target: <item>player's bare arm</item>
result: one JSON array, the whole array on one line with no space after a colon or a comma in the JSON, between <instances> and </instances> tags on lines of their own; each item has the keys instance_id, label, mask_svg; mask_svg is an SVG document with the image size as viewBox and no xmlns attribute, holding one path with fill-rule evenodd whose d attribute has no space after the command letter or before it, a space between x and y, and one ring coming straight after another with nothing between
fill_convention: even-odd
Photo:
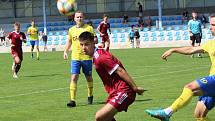
<instances>
[{"instance_id":1,"label":"player's bare arm","mask_svg":"<svg viewBox=\"0 0 215 121\"><path fill-rule=\"evenodd\" d=\"M145 90L141 87L136 86L135 82L133 80L125 70L124 68L123 70L123 68L119 66L115 72L116 73L127 83L128 83L131 88L137 93L140 95L142 95L144 91Z\"/></svg>"},{"instance_id":2,"label":"player's bare arm","mask_svg":"<svg viewBox=\"0 0 215 121\"><path fill-rule=\"evenodd\" d=\"M190 46L192 47L186 47L178 48L174 48L170 49L165 52L164 53L161 57L162 59L167 60L167 58L169 55L170 57L172 53L177 53L187 55L189 55L197 53L202 53L205 51L199 46L194 47Z\"/></svg>"},{"instance_id":3,"label":"player's bare arm","mask_svg":"<svg viewBox=\"0 0 215 121\"><path fill-rule=\"evenodd\" d=\"M67 54L70 48L71 48L72 42L71 40L70 42L70 37L68 37L68 40L65 46L64 53L64 59L67 60L68 58L68 54Z\"/></svg>"}]
</instances>

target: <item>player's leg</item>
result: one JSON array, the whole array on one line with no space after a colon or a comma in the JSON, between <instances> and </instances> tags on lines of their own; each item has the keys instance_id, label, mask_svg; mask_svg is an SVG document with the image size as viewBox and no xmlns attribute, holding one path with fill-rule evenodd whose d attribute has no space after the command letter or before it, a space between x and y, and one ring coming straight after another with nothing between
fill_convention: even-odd
<instances>
[{"instance_id":1,"label":"player's leg","mask_svg":"<svg viewBox=\"0 0 215 121\"><path fill-rule=\"evenodd\" d=\"M110 104L108 103L98 111L96 113L95 117L96 121L116 121L114 118L114 117L117 113L118 112L117 109L116 109Z\"/></svg>"},{"instance_id":2,"label":"player's leg","mask_svg":"<svg viewBox=\"0 0 215 121\"><path fill-rule=\"evenodd\" d=\"M71 63L71 73L70 88L70 102L68 103L67 104L68 107L76 107L76 103L75 102L76 98L77 86L77 82L79 77L80 71L80 66L81 68L80 63L80 61L73 60Z\"/></svg>"},{"instance_id":3,"label":"player's leg","mask_svg":"<svg viewBox=\"0 0 215 121\"><path fill-rule=\"evenodd\" d=\"M194 113L194 115L197 121L211 121L206 117L208 113L215 105L215 97L204 96L200 96L199 98L199 102L198 100Z\"/></svg>"},{"instance_id":4,"label":"player's leg","mask_svg":"<svg viewBox=\"0 0 215 121\"><path fill-rule=\"evenodd\" d=\"M84 60L86 61L81 61L82 68L83 72L85 75L87 82L88 96L88 104L92 104L93 102L93 85L92 70L92 60Z\"/></svg>"},{"instance_id":5,"label":"player's leg","mask_svg":"<svg viewBox=\"0 0 215 121\"><path fill-rule=\"evenodd\" d=\"M106 36L105 39L105 50L109 51L110 44L110 40L108 36Z\"/></svg>"},{"instance_id":6,"label":"player's leg","mask_svg":"<svg viewBox=\"0 0 215 121\"><path fill-rule=\"evenodd\" d=\"M39 60L39 40L35 41L37 52L37 60Z\"/></svg>"},{"instance_id":7,"label":"player's leg","mask_svg":"<svg viewBox=\"0 0 215 121\"><path fill-rule=\"evenodd\" d=\"M197 81L194 81L186 85L185 86L181 94L173 103L170 107L164 109L156 110L146 110L147 113L151 116L165 121L169 121L169 119L173 113L180 109L181 108L185 106L189 103L193 96L200 95L204 94L203 93L201 89L200 88L199 83L198 85Z\"/></svg>"},{"instance_id":8,"label":"player's leg","mask_svg":"<svg viewBox=\"0 0 215 121\"><path fill-rule=\"evenodd\" d=\"M197 34L195 38L196 40L197 46L200 46L201 44L201 35L199 34ZM198 57L201 57L201 55L202 54L198 53Z\"/></svg>"},{"instance_id":9,"label":"player's leg","mask_svg":"<svg viewBox=\"0 0 215 121\"><path fill-rule=\"evenodd\" d=\"M14 55L14 62L12 67L13 77L14 78L18 78L17 74L21 66L21 61L17 53L15 57Z\"/></svg>"},{"instance_id":10,"label":"player's leg","mask_svg":"<svg viewBox=\"0 0 215 121\"><path fill-rule=\"evenodd\" d=\"M202 93L209 95L214 96L215 90L214 92L215 82L215 76L208 76L197 80L190 83L185 86L183 91L180 97L174 101L174 103L169 107L163 110L146 110L147 113L152 116L161 119L167 119L167 121L168 121L171 115L179 109L185 106L189 103L193 96L200 96L204 94Z\"/></svg>"},{"instance_id":11,"label":"player's leg","mask_svg":"<svg viewBox=\"0 0 215 121\"><path fill-rule=\"evenodd\" d=\"M30 41L31 47L31 56L33 59L33 52L35 44L35 41Z\"/></svg>"}]
</instances>

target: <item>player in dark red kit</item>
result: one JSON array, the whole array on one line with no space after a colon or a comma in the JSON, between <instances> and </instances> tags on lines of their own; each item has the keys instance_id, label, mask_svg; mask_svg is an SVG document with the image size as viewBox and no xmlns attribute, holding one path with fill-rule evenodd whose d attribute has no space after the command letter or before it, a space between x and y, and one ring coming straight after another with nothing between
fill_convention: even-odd
<instances>
[{"instance_id":1,"label":"player in dark red kit","mask_svg":"<svg viewBox=\"0 0 215 121\"><path fill-rule=\"evenodd\" d=\"M116 121L114 117L117 112L126 111L127 111L129 105L133 103L137 94L142 95L144 91L145 90L141 87L136 86L136 85L133 80L129 75L119 60L106 50L102 49L95 48L94 37L91 33L87 32L83 32L79 37L80 42L81 46L82 49L85 54L90 56L93 57L93 62L95 66L95 68L103 83L106 91L109 95L105 106L103 107L98 111L97 112L95 117L97 121Z\"/></svg>"},{"instance_id":2,"label":"player in dark red kit","mask_svg":"<svg viewBox=\"0 0 215 121\"><path fill-rule=\"evenodd\" d=\"M110 41L107 31L108 29L111 35L110 24L108 22L108 16L106 15L103 16L103 21L101 22L97 28L97 29L99 32L101 37L101 41L102 45L105 50L109 51Z\"/></svg>"},{"instance_id":3,"label":"player in dark red kit","mask_svg":"<svg viewBox=\"0 0 215 121\"><path fill-rule=\"evenodd\" d=\"M22 44L22 42L26 42L26 35L22 32L20 32L20 24L16 22L15 24L14 22L14 29L15 31L10 32L8 36L6 38L7 41L12 40L10 41L11 45L11 54L14 60L12 68L13 76L13 78L18 78L17 74L21 67L21 63L23 59Z\"/></svg>"}]
</instances>

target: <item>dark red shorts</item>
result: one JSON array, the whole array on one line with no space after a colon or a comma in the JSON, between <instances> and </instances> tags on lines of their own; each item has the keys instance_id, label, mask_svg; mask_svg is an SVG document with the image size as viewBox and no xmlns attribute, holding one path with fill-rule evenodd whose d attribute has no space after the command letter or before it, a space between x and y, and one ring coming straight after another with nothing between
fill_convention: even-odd
<instances>
[{"instance_id":1,"label":"dark red shorts","mask_svg":"<svg viewBox=\"0 0 215 121\"><path fill-rule=\"evenodd\" d=\"M13 48L12 46L11 50L11 54L13 58L18 57L19 57L19 58L22 62L23 58L23 54L22 49Z\"/></svg>"},{"instance_id":2,"label":"dark red shorts","mask_svg":"<svg viewBox=\"0 0 215 121\"><path fill-rule=\"evenodd\" d=\"M109 41L109 36L107 35L103 35L105 36L101 36L101 42L103 43L107 41L109 42L110 40Z\"/></svg>"},{"instance_id":3,"label":"dark red shorts","mask_svg":"<svg viewBox=\"0 0 215 121\"><path fill-rule=\"evenodd\" d=\"M128 106L132 104L135 101L136 93L132 91L116 91L112 93L111 93L108 98L106 102L107 103L111 104L114 107L118 110L118 112L124 111L126 112L128 108Z\"/></svg>"}]
</instances>

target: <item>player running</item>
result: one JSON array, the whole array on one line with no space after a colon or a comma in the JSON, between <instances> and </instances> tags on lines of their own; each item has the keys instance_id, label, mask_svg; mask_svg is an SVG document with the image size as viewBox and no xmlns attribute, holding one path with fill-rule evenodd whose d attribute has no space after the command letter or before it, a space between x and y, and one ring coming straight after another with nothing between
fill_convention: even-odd
<instances>
[{"instance_id":1,"label":"player running","mask_svg":"<svg viewBox=\"0 0 215 121\"><path fill-rule=\"evenodd\" d=\"M185 85L183 91L178 99L176 99L172 105L167 108L158 110L146 110L147 113L153 117L160 119L163 121L169 121L173 113L174 113L181 108L185 106L189 103L193 96L200 96L196 106L194 114L196 118L197 121L205 121L209 120L205 117L211 109L215 106L215 40L210 40L205 43L205 44L201 46L191 47L173 48L165 52L162 56L162 58L166 60L168 56L169 56L173 53L177 53L186 55L190 55L195 53L206 52L209 54L212 63L210 73L210 75L196 80ZM210 23L211 27L210 29L213 36L215 36L215 15L210 16Z\"/></svg>"},{"instance_id":2,"label":"player running","mask_svg":"<svg viewBox=\"0 0 215 121\"><path fill-rule=\"evenodd\" d=\"M23 42L27 43L26 42L26 35L22 32L20 32L20 24L16 22L15 24L14 22L14 29L15 31L10 32L8 36L6 38L7 41L12 40L10 41L11 43L11 54L13 58L14 61L12 66L13 78L18 78L17 74L19 71L21 67L21 65L23 58L22 43Z\"/></svg>"},{"instance_id":3,"label":"player running","mask_svg":"<svg viewBox=\"0 0 215 121\"><path fill-rule=\"evenodd\" d=\"M95 34L92 27L90 25L86 24L84 24L84 16L83 12L79 11L78 10L75 14L74 19L76 23L76 25L70 28L68 34L68 40L65 47L64 54L64 59L68 59L68 55L67 54L70 48L72 47L72 54L71 69L71 73L70 92L70 102L66 105L69 107L76 107L76 99L77 83L79 76L81 67L87 81L88 97L88 104L92 104L93 102L93 87L92 68L92 58L87 55L86 55L81 51L79 39L78 38L81 33L87 31L93 33L95 36ZM95 41L97 40L96 38Z\"/></svg>"},{"instance_id":4,"label":"player running","mask_svg":"<svg viewBox=\"0 0 215 121\"><path fill-rule=\"evenodd\" d=\"M31 47L31 56L33 59L33 53L34 47L36 44L37 54L37 60L39 60L39 40L38 29L35 24L35 22L33 19L31 22L31 26L28 28L27 33L29 35Z\"/></svg>"},{"instance_id":5,"label":"player running","mask_svg":"<svg viewBox=\"0 0 215 121\"><path fill-rule=\"evenodd\" d=\"M108 16L106 15L103 16L103 21L101 22L97 28L98 32L100 33L102 46L105 50L109 51L110 41L107 31L108 29L111 35L110 24L108 22Z\"/></svg>"},{"instance_id":6,"label":"player running","mask_svg":"<svg viewBox=\"0 0 215 121\"><path fill-rule=\"evenodd\" d=\"M117 113L123 111L127 111L129 105L130 105L134 102L136 95L136 93L140 95L142 95L144 91L144 89L140 87L136 86L136 85L131 77L130 77L125 69L119 60L106 50L102 49L95 48L94 37L91 33L87 32L83 32L79 37L80 42L83 52L91 57L93 57L93 62L95 66L95 68L98 74L103 82L105 89L109 96L106 102L106 105L103 107L98 111L97 112L95 117L97 121L116 121L114 117Z\"/></svg>"}]
</instances>

